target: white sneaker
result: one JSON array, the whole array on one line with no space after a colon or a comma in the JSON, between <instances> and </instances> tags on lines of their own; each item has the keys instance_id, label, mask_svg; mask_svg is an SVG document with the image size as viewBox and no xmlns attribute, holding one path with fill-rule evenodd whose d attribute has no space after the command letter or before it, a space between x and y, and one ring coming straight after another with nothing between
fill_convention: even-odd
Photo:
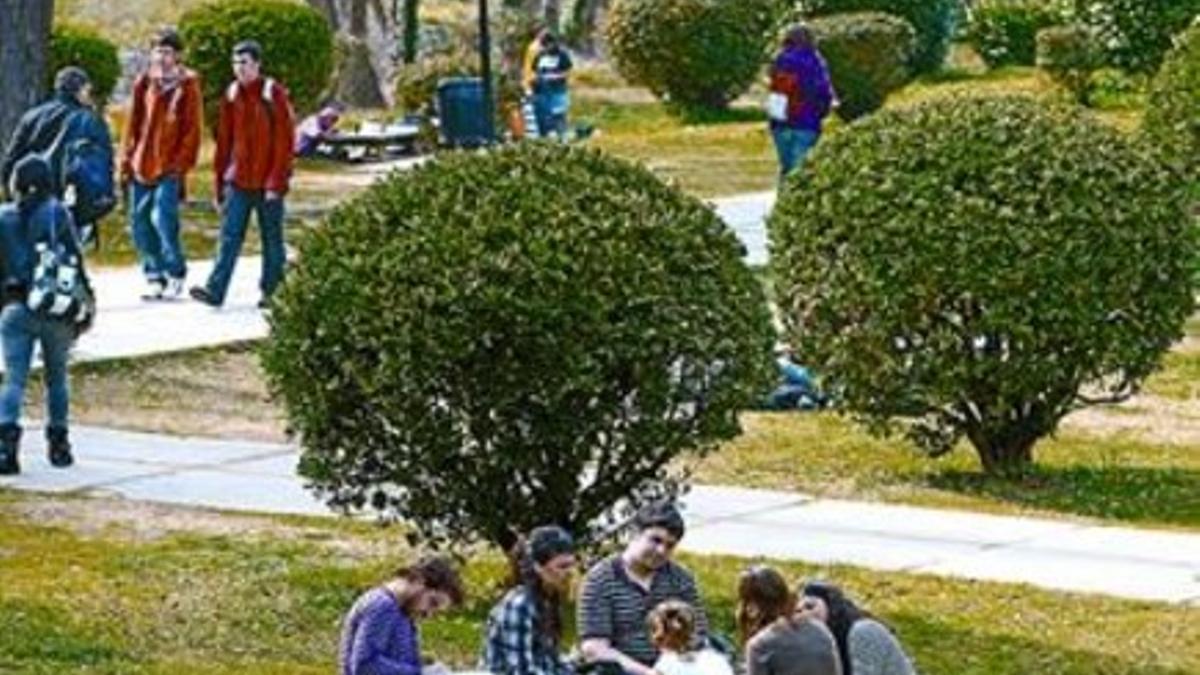
<instances>
[{"instance_id":1,"label":"white sneaker","mask_svg":"<svg viewBox=\"0 0 1200 675\"><path fill-rule=\"evenodd\" d=\"M182 296L184 289L184 278L170 278L167 282L163 294L165 297L172 298L178 298Z\"/></svg>"},{"instance_id":2,"label":"white sneaker","mask_svg":"<svg viewBox=\"0 0 1200 675\"><path fill-rule=\"evenodd\" d=\"M142 295L142 299L147 300L157 300L162 298L166 287L165 281L158 279L148 280L147 291Z\"/></svg>"}]
</instances>

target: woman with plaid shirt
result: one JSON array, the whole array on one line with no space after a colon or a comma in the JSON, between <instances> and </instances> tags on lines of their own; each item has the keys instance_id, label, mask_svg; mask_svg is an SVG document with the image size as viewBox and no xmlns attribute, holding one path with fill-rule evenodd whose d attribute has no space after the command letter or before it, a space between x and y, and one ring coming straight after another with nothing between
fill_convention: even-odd
<instances>
[{"instance_id":1,"label":"woman with plaid shirt","mask_svg":"<svg viewBox=\"0 0 1200 675\"><path fill-rule=\"evenodd\" d=\"M529 535L523 562L520 585L509 591L488 616L487 637L483 659L486 671L502 675L572 675L573 669L559 652L563 623L561 614L568 596L577 562L573 540L569 533L555 525L535 528Z\"/></svg>"}]
</instances>

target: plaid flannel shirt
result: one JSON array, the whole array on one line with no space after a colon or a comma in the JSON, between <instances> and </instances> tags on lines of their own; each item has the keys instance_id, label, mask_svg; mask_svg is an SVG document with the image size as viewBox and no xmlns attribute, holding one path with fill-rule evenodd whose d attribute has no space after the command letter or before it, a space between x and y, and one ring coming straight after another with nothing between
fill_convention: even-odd
<instances>
[{"instance_id":1,"label":"plaid flannel shirt","mask_svg":"<svg viewBox=\"0 0 1200 675\"><path fill-rule=\"evenodd\" d=\"M557 651L557 646L542 636L536 634L537 607L524 586L511 590L489 614L487 625L487 636L483 660L485 669L492 673L503 675L573 675L573 669Z\"/></svg>"}]
</instances>

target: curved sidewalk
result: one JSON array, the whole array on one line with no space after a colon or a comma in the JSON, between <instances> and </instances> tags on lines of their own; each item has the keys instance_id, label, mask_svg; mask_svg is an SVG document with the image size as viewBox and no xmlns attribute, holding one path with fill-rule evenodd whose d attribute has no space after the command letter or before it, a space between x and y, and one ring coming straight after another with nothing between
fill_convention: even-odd
<instances>
[{"instance_id":1,"label":"curved sidewalk","mask_svg":"<svg viewBox=\"0 0 1200 675\"><path fill-rule=\"evenodd\" d=\"M699 553L850 564L869 568L1031 584L1046 588L1188 604L1200 607L1200 535L1104 526L1078 522L1011 517L854 501L815 499L800 494L699 485L684 499L689 529L682 548ZM296 473L297 449L287 445L180 438L83 427L73 429L78 455L77 466L63 471L47 465L39 436L31 433L23 451L23 475L0 478L0 489L98 494L196 507L281 514L332 515L305 488Z\"/></svg>"}]
</instances>

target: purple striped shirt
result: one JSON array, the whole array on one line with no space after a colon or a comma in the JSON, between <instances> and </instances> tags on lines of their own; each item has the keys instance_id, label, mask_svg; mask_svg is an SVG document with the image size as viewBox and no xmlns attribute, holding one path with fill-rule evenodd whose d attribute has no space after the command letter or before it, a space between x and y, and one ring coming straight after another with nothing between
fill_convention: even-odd
<instances>
[{"instance_id":1,"label":"purple striped shirt","mask_svg":"<svg viewBox=\"0 0 1200 675\"><path fill-rule=\"evenodd\" d=\"M418 635L415 625L403 610L392 593L382 586L366 592L357 599L345 618L339 650L340 675L420 675L422 669L420 656Z\"/></svg>"}]
</instances>

